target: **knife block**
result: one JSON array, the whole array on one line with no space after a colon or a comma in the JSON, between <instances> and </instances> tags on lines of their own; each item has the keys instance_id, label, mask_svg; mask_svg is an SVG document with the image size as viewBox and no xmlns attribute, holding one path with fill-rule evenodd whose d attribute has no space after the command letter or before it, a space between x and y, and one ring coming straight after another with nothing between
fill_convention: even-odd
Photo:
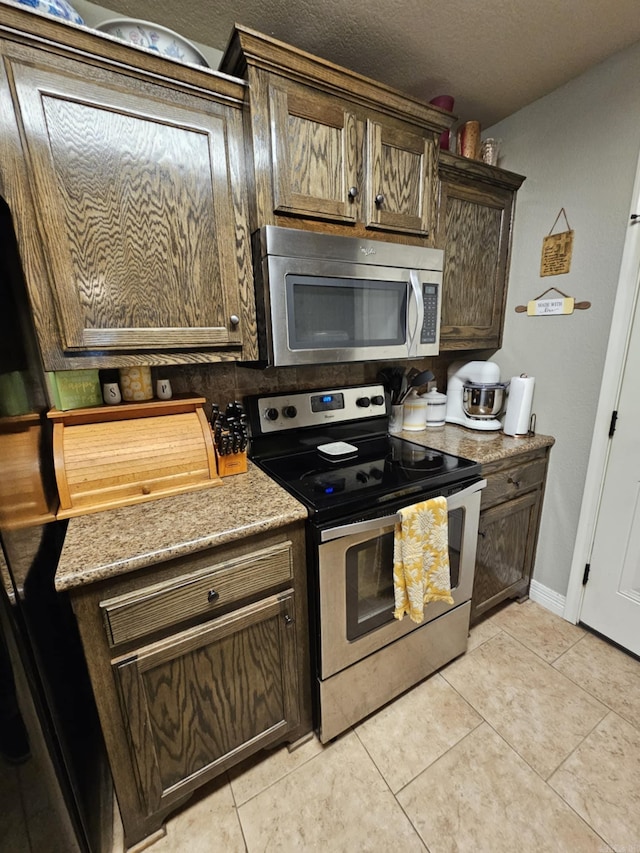
<instances>
[{"instance_id":1,"label":"knife block","mask_svg":"<svg viewBox=\"0 0 640 853\"><path fill-rule=\"evenodd\" d=\"M241 452L224 455L217 455L217 460L218 472L221 477L229 476L247 472L247 454L245 450Z\"/></svg>"}]
</instances>

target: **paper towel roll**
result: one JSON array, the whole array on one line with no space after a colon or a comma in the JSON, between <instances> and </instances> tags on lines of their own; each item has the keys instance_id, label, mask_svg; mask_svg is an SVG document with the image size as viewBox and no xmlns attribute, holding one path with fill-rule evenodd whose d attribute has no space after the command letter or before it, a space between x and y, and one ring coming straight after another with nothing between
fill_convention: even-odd
<instances>
[{"instance_id":1,"label":"paper towel roll","mask_svg":"<svg viewBox=\"0 0 640 853\"><path fill-rule=\"evenodd\" d=\"M525 375L518 377L512 377L509 388L508 399L503 429L504 433L512 436L527 435L529 428L535 379Z\"/></svg>"}]
</instances>

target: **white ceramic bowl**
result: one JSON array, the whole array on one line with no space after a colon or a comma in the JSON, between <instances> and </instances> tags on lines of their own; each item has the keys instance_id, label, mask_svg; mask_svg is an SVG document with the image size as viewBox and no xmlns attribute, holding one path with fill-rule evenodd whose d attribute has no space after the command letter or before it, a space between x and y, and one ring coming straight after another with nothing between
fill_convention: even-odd
<instances>
[{"instance_id":1,"label":"white ceramic bowl","mask_svg":"<svg viewBox=\"0 0 640 853\"><path fill-rule=\"evenodd\" d=\"M173 31L153 23L137 19L121 18L115 18L103 22L96 26L96 30L109 34L130 44L145 48L166 57L181 61L209 67L207 60L197 48L181 36Z\"/></svg>"},{"instance_id":2,"label":"white ceramic bowl","mask_svg":"<svg viewBox=\"0 0 640 853\"><path fill-rule=\"evenodd\" d=\"M29 7L35 11L59 17L80 25L84 24L84 21L74 8L65 0L16 0L21 4Z\"/></svg>"}]
</instances>

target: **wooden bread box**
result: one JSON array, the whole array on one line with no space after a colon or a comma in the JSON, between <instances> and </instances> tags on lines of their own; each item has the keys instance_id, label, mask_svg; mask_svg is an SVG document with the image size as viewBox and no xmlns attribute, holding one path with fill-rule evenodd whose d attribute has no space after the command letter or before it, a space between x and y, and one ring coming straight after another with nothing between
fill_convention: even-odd
<instances>
[{"instance_id":1,"label":"wooden bread box","mask_svg":"<svg viewBox=\"0 0 640 853\"><path fill-rule=\"evenodd\" d=\"M47 415L53 422L53 444L54 464L60 503L57 518L61 519L137 503L222 484L217 472L212 432L203 409L205 398L189 396L163 401L137 402L64 411L50 410Z\"/></svg>"}]
</instances>

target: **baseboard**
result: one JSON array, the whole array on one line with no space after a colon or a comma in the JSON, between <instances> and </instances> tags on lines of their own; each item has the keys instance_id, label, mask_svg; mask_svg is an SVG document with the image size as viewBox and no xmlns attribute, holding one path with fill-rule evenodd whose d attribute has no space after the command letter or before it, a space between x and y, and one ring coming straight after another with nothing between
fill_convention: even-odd
<instances>
[{"instance_id":1,"label":"baseboard","mask_svg":"<svg viewBox=\"0 0 640 853\"><path fill-rule=\"evenodd\" d=\"M558 616L564 617L566 597L534 580L531 580L529 594L530 599L544 607Z\"/></svg>"}]
</instances>

